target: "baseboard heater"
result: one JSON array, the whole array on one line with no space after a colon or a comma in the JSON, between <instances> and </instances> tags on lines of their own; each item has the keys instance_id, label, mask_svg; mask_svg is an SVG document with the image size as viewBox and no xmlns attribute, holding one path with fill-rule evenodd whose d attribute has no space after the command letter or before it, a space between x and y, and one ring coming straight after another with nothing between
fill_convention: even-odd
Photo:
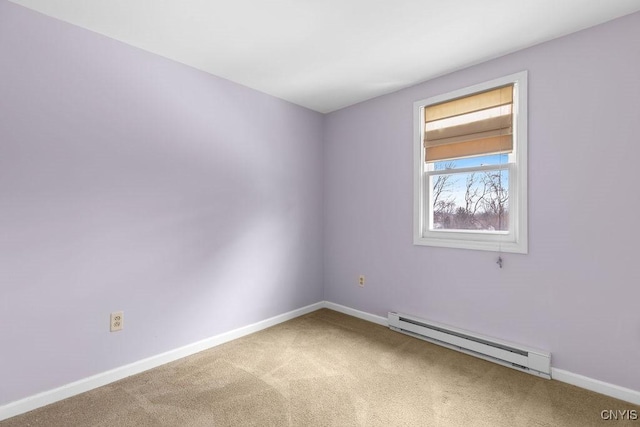
<instances>
[{"instance_id":1,"label":"baseboard heater","mask_svg":"<svg viewBox=\"0 0 640 427\"><path fill-rule=\"evenodd\" d=\"M551 380L550 353L499 340L449 326L403 314L388 312L389 327L393 330L449 348L469 354L506 366Z\"/></svg>"}]
</instances>

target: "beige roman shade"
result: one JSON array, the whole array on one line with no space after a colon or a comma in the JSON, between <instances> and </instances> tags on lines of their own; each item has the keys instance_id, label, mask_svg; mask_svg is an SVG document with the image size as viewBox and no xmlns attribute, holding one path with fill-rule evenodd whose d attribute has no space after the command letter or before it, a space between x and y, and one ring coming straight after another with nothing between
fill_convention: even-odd
<instances>
[{"instance_id":1,"label":"beige roman shade","mask_svg":"<svg viewBox=\"0 0 640 427\"><path fill-rule=\"evenodd\" d=\"M424 145L425 149L425 161L430 162L463 157L501 152L511 152L513 148L512 126L513 120L512 108L513 102L513 85L503 87L438 104L428 106L424 109L425 119Z\"/></svg>"}]
</instances>

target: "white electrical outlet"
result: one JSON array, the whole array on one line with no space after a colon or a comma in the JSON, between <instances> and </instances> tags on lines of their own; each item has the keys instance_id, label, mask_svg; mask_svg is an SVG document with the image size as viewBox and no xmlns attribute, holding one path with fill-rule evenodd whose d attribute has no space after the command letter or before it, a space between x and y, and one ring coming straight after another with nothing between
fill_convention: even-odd
<instances>
[{"instance_id":1,"label":"white electrical outlet","mask_svg":"<svg viewBox=\"0 0 640 427\"><path fill-rule=\"evenodd\" d=\"M364 287L365 285L365 277L364 275L360 275L359 278L358 283L360 287Z\"/></svg>"},{"instance_id":2,"label":"white electrical outlet","mask_svg":"<svg viewBox=\"0 0 640 427\"><path fill-rule=\"evenodd\" d=\"M123 329L123 323L124 319L123 315L124 315L123 311L118 311L120 312L115 312L111 313L110 318L110 331L113 332L119 331Z\"/></svg>"}]
</instances>

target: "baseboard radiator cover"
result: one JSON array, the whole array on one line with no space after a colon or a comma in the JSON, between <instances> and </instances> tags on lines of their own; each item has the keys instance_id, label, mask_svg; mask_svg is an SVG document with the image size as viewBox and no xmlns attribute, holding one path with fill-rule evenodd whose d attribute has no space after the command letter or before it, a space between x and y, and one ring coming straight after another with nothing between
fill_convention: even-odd
<instances>
[{"instance_id":1,"label":"baseboard radiator cover","mask_svg":"<svg viewBox=\"0 0 640 427\"><path fill-rule=\"evenodd\" d=\"M408 315L394 312L388 312L388 320L390 329L452 349L466 353L496 363L551 380L551 353L488 337L482 335Z\"/></svg>"}]
</instances>

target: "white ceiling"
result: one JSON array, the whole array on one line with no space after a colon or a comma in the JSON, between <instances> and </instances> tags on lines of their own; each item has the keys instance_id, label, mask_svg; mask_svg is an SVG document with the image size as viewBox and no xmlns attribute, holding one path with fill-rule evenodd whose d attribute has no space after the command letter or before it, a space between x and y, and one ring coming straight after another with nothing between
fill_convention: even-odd
<instances>
[{"instance_id":1,"label":"white ceiling","mask_svg":"<svg viewBox=\"0 0 640 427\"><path fill-rule=\"evenodd\" d=\"M10 0L51 16L320 112L328 112L427 80L437 76L640 10L640 0L298 0Z\"/></svg>"}]
</instances>

